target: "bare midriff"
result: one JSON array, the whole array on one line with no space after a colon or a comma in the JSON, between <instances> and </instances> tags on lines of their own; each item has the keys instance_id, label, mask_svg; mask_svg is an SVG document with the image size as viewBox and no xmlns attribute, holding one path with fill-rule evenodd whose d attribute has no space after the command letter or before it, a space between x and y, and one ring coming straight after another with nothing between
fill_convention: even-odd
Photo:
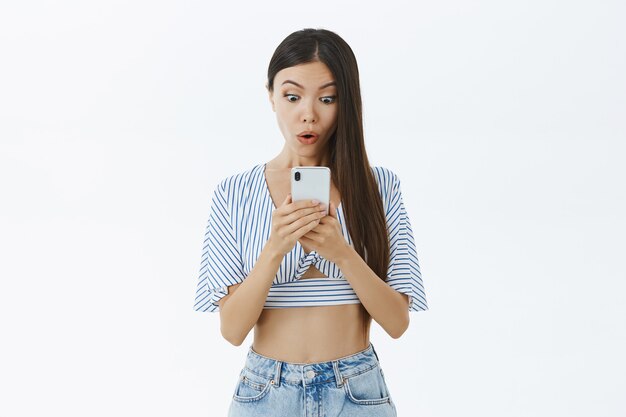
<instances>
[{"instance_id":1,"label":"bare midriff","mask_svg":"<svg viewBox=\"0 0 626 417\"><path fill-rule=\"evenodd\" d=\"M328 361L353 354L367 348L369 344L369 338L371 318L361 303L357 304L285 308L277 309L264 309L254 328L253 350L261 355L287 362L308 363ZM312 265L300 279L326 277Z\"/></svg>"}]
</instances>

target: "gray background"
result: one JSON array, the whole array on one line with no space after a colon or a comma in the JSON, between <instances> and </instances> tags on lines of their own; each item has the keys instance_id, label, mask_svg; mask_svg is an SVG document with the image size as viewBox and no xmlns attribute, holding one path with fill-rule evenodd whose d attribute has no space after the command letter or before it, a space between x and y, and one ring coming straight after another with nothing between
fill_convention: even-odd
<instances>
[{"instance_id":1,"label":"gray background","mask_svg":"<svg viewBox=\"0 0 626 417\"><path fill-rule=\"evenodd\" d=\"M398 174L414 230L430 311L412 313L409 331L394 341L374 322L371 334L400 416L446 417L626 415L626 325L624 249L626 102L626 8L621 1L511 1L433 2L256 2L240 3L121 1L4 2L0 8L0 314L2 337L0 361L0 416L191 416L224 415L253 334L238 348L220 337L218 314L193 312L192 307L211 190L221 178L274 158L284 143L264 89L268 61L278 43L291 32L308 26L334 30L351 45L360 64L366 143L372 164L387 166Z\"/></svg>"}]
</instances>

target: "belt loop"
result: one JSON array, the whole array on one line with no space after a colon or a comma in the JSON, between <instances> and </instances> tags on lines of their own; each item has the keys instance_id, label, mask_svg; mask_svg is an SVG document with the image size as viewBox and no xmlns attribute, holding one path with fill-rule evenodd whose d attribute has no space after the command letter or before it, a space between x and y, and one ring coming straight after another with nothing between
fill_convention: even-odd
<instances>
[{"instance_id":1,"label":"belt loop","mask_svg":"<svg viewBox=\"0 0 626 417\"><path fill-rule=\"evenodd\" d=\"M379 364L380 364L380 361L375 349L373 343L370 342L370 345L375 356Z\"/></svg>"},{"instance_id":2,"label":"belt loop","mask_svg":"<svg viewBox=\"0 0 626 417\"><path fill-rule=\"evenodd\" d=\"M335 375L337 386L339 388L341 388L343 385L343 378L339 370L338 363L337 359L336 361L332 361L334 373Z\"/></svg>"},{"instance_id":3,"label":"belt loop","mask_svg":"<svg viewBox=\"0 0 626 417\"><path fill-rule=\"evenodd\" d=\"M281 372L281 368L282 362L278 360L276 360L275 366L274 381L274 385L275 387L279 387L280 386Z\"/></svg>"}]
</instances>

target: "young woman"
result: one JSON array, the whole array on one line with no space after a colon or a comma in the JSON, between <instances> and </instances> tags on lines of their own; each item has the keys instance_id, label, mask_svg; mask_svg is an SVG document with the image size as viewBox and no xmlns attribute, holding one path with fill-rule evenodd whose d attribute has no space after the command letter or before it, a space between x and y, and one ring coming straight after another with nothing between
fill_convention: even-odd
<instances>
[{"instance_id":1,"label":"young woman","mask_svg":"<svg viewBox=\"0 0 626 417\"><path fill-rule=\"evenodd\" d=\"M285 141L282 151L272 160L223 179L214 190L206 232L194 309L209 312L219 311L222 337L238 347L254 327L254 339L235 388L229 411L229 416L396 416L396 411L377 355L369 338L372 317L392 338L399 338L409 326L409 311L427 310L427 305L409 218L403 204L399 178L389 169L369 165L364 144L361 101L357 63L350 46L338 35L325 29L304 29L288 35L277 48L270 61L266 89ZM295 166L325 166L331 169L331 191L328 215L316 200L292 201L290 194L290 169Z\"/></svg>"}]
</instances>

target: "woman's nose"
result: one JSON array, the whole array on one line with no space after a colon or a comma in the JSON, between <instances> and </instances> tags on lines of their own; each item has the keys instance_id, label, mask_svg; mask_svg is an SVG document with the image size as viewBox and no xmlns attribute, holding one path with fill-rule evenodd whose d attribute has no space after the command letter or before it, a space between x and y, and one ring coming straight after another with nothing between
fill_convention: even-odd
<instances>
[{"instance_id":1,"label":"woman's nose","mask_svg":"<svg viewBox=\"0 0 626 417\"><path fill-rule=\"evenodd\" d=\"M311 123L316 121L317 119L316 114L314 110L314 106L311 104L307 104L309 105L304 106L302 117L301 117L303 122L307 123Z\"/></svg>"}]
</instances>

